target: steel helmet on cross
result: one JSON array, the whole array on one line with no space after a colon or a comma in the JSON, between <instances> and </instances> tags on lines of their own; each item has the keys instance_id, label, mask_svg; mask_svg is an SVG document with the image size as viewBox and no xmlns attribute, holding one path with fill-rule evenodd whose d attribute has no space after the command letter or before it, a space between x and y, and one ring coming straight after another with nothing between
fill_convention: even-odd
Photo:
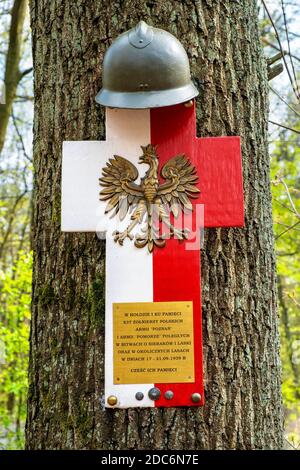
<instances>
[{"instance_id":1,"label":"steel helmet on cross","mask_svg":"<svg viewBox=\"0 0 300 470\"><path fill-rule=\"evenodd\" d=\"M169 106L188 101L199 94L191 80L189 63L186 51L180 42L171 34L167 31L149 26L144 21L140 21L136 27L120 35L107 50L103 63L103 87L95 98L98 103L108 107L119 108L142 109Z\"/></svg>"}]
</instances>

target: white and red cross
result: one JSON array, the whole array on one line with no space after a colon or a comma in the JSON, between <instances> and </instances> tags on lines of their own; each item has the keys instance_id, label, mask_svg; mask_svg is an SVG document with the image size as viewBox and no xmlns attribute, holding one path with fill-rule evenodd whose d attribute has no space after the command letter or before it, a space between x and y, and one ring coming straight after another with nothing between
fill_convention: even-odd
<instances>
[{"instance_id":1,"label":"white and red cross","mask_svg":"<svg viewBox=\"0 0 300 470\"><path fill-rule=\"evenodd\" d=\"M157 145L160 166L179 153L184 153L195 166L199 177L200 197L193 201L193 205L202 204L204 208L204 227L243 227L244 221L243 192L240 141L240 137L219 137L197 138L196 132L195 106L187 107L182 104L175 106L144 110L106 109L106 141L64 141L62 173L62 230L69 232L107 232L106 241L106 307L105 330L105 402L107 407L107 397L113 395L118 397L117 407L202 406L204 401L200 273L200 250L189 247L190 240L180 242L176 239L167 240L165 248L155 248L151 254L147 249L136 248L130 240L126 239L123 246L115 243L111 234L120 224L116 218L110 219L104 215L106 203L99 200L99 178L107 160L115 154L125 157L137 166L141 172L145 170L138 162L142 145L152 144ZM113 304L121 302L168 302L173 301L193 301L195 383L114 384L113 376ZM154 402L147 396L152 386L161 390L161 397ZM192 393L200 393L201 401L195 404L191 399ZM175 394L171 400L167 400L163 395L169 389ZM143 393L145 399L138 401L135 396L137 391ZM125 218L123 227L129 222Z\"/></svg>"}]
</instances>

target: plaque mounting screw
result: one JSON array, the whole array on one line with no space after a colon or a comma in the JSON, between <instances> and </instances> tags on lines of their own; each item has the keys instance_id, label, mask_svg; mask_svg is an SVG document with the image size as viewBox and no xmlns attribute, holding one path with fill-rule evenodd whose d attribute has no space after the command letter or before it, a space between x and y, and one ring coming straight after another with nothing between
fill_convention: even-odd
<instances>
[{"instance_id":1,"label":"plaque mounting screw","mask_svg":"<svg viewBox=\"0 0 300 470\"><path fill-rule=\"evenodd\" d=\"M195 403L197 403L201 401L201 395L198 393L193 393L191 396L191 400Z\"/></svg>"},{"instance_id":2,"label":"plaque mounting screw","mask_svg":"<svg viewBox=\"0 0 300 470\"><path fill-rule=\"evenodd\" d=\"M141 392L137 392L135 395L136 400L140 400L139 401L143 400L144 396L145 395Z\"/></svg>"},{"instance_id":3,"label":"plaque mounting screw","mask_svg":"<svg viewBox=\"0 0 300 470\"><path fill-rule=\"evenodd\" d=\"M189 108L193 106L193 100L190 100L184 103L184 105L185 107Z\"/></svg>"},{"instance_id":4,"label":"plaque mounting screw","mask_svg":"<svg viewBox=\"0 0 300 470\"><path fill-rule=\"evenodd\" d=\"M164 395L165 399L170 400L174 397L174 392L170 390L166 391Z\"/></svg>"},{"instance_id":5,"label":"plaque mounting screw","mask_svg":"<svg viewBox=\"0 0 300 470\"><path fill-rule=\"evenodd\" d=\"M154 387L149 390L148 395L151 400L158 400L160 398L161 394L160 390L158 388Z\"/></svg>"},{"instance_id":6,"label":"plaque mounting screw","mask_svg":"<svg viewBox=\"0 0 300 470\"><path fill-rule=\"evenodd\" d=\"M117 400L118 401L116 396L111 395L111 397L110 395L107 399L107 403L111 406L115 406L117 404Z\"/></svg>"}]
</instances>

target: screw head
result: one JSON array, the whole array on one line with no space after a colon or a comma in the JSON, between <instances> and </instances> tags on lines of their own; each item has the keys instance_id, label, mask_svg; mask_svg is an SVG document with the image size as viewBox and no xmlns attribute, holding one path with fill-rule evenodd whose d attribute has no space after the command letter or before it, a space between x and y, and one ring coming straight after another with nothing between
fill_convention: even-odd
<instances>
[{"instance_id":1,"label":"screw head","mask_svg":"<svg viewBox=\"0 0 300 470\"><path fill-rule=\"evenodd\" d=\"M115 406L117 404L118 400L116 396L112 395L107 398L107 403L111 406Z\"/></svg>"},{"instance_id":2,"label":"screw head","mask_svg":"<svg viewBox=\"0 0 300 470\"><path fill-rule=\"evenodd\" d=\"M154 387L149 390L148 395L151 400L158 400L160 398L161 394L160 390L158 388Z\"/></svg>"},{"instance_id":3,"label":"screw head","mask_svg":"<svg viewBox=\"0 0 300 470\"><path fill-rule=\"evenodd\" d=\"M166 391L164 395L165 399L170 400L174 397L174 392L170 390Z\"/></svg>"},{"instance_id":4,"label":"screw head","mask_svg":"<svg viewBox=\"0 0 300 470\"><path fill-rule=\"evenodd\" d=\"M135 395L136 400L140 400L139 401L143 400L144 396L145 395L141 392L137 392Z\"/></svg>"},{"instance_id":5,"label":"screw head","mask_svg":"<svg viewBox=\"0 0 300 470\"><path fill-rule=\"evenodd\" d=\"M191 400L195 403L197 403L201 401L201 397L200 393L193 393L191 396Z\"/></svg>"}]
</instances>

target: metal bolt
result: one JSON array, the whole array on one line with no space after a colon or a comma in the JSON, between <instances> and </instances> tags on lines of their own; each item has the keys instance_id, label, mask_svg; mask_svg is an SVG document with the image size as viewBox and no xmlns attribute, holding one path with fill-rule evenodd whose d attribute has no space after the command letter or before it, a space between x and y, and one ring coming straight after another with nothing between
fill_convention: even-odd
<instances>
[{"instance_id":1,"label":"metal bolt","mask_svg":"<svg viewBox=\"0 0 300 470\"><path fill-rule=\"evenodd\" d=\"M185 107L189 108L193 106L193 100L190 100L184 103L184 105Z\"/></svg>"},{"instance_id":2,"label":"metal bolt","mask_svg":"<svg viewBox=\"0 0 300 470\"><path fill-rule=\"evenodd\" d=\"M170 390L166 391L164 395L165 399L170 400L174 397L174 392Z\"/></svg>"},{"instance_id":3,"label":"metal bolt","mask_svg":"<svg viewBox=\"0 0 300 470\"><path fill-rule=\"evenodd\" d=\"M116 396L111 395L111 397L110 395L107 399L107 403L111 406L115 406L117 404L118 400Z\"/></svg>"},{"instance_id":4,"label":"metal bolt","mask_svg":"<svg viewBox=\"0 0 300 470\"><path fill-rule=\"evenodd\" d=\"M197 403L201 401L201 395L198 393L193 393L191 396L191 400L195 403Z\"/></svg>"},{"instance_id":5,"label":"metal bolt","mask_svg":"<svg viewBox=\"0 0 300 470\"><path fill-rule=\"evenodd\" d=\"M140 400L139 401L143 400L144 396L145 395L141 392L137 392L135 395L136 400Z\"/></svg>"},{"instance_id":6,"label":"metal bolt","mask_svg":"<svg viewBox=\"0 0 300 470\"><path fill-rule=\"evenodd\" d=\"M160 398L161 394L160 390L158 388L154 387L149 390L148 395L151 400L158 400Z\"/></svg>"}]
</instances>

